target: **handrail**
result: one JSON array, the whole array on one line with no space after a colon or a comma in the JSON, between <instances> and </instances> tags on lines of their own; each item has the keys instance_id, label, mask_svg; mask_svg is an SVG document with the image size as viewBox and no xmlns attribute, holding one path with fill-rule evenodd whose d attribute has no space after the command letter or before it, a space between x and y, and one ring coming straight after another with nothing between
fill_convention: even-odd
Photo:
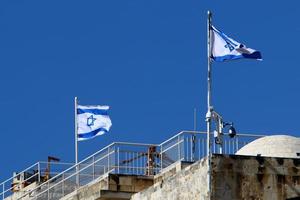
<instances>
[{"instance_id":1,"label":"handrail","mask_svg":"<svg viewBox=\"0 0 300 200\"><path fill-rule=\"evenodd\" d=\"M161 143L160 145L159 143L160 146L166 143L167 143L180 135L185 133L192 134L207 134L207 132L201 131L190 131L185 130L181 131L175 135ZM255 137L259 137L268 136L265 134L259 134L243 133L237 133L237 136L244 136ZM229 133L224 133L225 135ZM213 134L212 132L209 134Z\"/></svg>"},{"instance_id":2,"label":"handrail","mask_svg":"<svg viewBox=\"0 0 300 200\"><path fill-rule=\"evenodd\" d=\"M262 134L252 134L248 133L250 134L244 133L237 133L237 136L241 136L254 137L263 137L268 135Z\"/></svg>"},{"instance_id":3,"label":"handrail","mask_svg":"<svg viewBox=\"0 0 300 200\"><path fill-rule=\"evenodd\" d=\"M99 161L107 157L113 153L115 153L115 151L108 152L108 154L105 154L105 155L89 164L85 164L85 161L89 161L88 160L105 151L114 146L121 145L140 146L144 147L153 146L160 146L157 144L151 144L139 143L119 142L115 142L103 148L91 155L87 157L83 160L58 174L53 177L46 182L43 183L33 190L30 191L24 194L20 197L18 198L20 199L31 193L37 189L42 187L47 184L51 183L51 182L67 172L71 170L76 168L81 165L84 165L84 167L74 173L71 174L66 178L56 183L42 192L36 195L44 194L43 193L45 192L56 186L61 183L65 180L67 180L77 174L78 174L89 167L93 165L94 165L94 163ZM121 168L123 167L119 166L117 167ZM107 166L110 167L112 166Z\"/></svg>"},{"instance_id":4,"label":"handrail","mask_svg":"<svg viewBox=\"0 0 300 200\"><path fill-rule=\"evenodd\" d=\"M48 164L48 162L46 161L39 161L35 163L29 167L28 167L22 171L17 173L18 174L14 175L11 177L0 183L0 186L9 181L15 178L25 172L30 170L31 169L35 166L38 166L40 164ZM74 163L66 162L51 162L52 166L53 164L58 165L74 165Z\"/></svg>"},{"instance_id":5,"label":"handrail","mask_svg":"<svg viewBox=\"0 0 300 200\"><path fill-rule=\"evenodd\" d=\"M163 153L176 146L179 146L177 145L185 141L181 139L180 141L176 141L178 142L174 144L165 149L161 150L161 153Z\"/></svg>"},{"instance_id":6,"label":"handrail","mask_svg":"<svg viewBox=\"0 0 300 200\"><path fill-rule=\"evenodd\" d=\"M67 180L71 177L78 174L82 171L93 165L95 163L90 163L90 164L82 168L78 171L76 173L72 174L68 177L67 178L60 181L56 183L50 187L46 188L48 189L38 194L39 195L44 193L53 188L65 180ZM17 199L20 199L24 197L30 193L31 193L39 188L40 188L44 185L49 183L48 182L51 180L49 178L49 181L42 183L44 184L39 185L39 187L24 194L20 197ZM105 157L109 156L111 153L115 153L114 152L110 152L109 154L102 157L96 160L95 162L97 162ZM61 174L63 174L62 172ZM74 166L75 168L75 165Z\"/></svg>"},{"instance_id":7,"label":"handrail","mask_svg":"<svg viewBox=\"0 0 300 200\"><path fill-rule=\"evenodd\" d=\"M22 181L25 182L38 175L38 173L36 173L31 176L24 180ZM9 188L2 193L1 192L0 197L4 192L4 195L6 191L7 192L14 188L15 187L10 187L12 188ZM23 184L22 183L22 182L18 184L19 185Z\"/></svg>"},{"instance_id":8,"label":"handrail","mask_svg":"<svg viewBox=\"0 0 300 200\"><path fill-rule=\"evenodd\" d=\"M47 181L43 183L33 190L29 192L26 193L19 198L17 199L20 199L27 195L33 191L37 190L36 189L41 187L47 184L53 180L59 177L60 175L65 173L73 168L76 168L85 161L93 157L98 154L102 151L109 148L115 144L115 142L114 142L98 151L95 153L89 156L83 160L72 166L60 173L51 178Z\"/></svg>"},{"instance_id":9,"label":"handrail","mask_svg":"<svg viewBox=\"0 0 300 200\"><path fill-rule=\"evenodd\" d=\"M159 146L159 144L154 144L142 143L138 143L124 142L116 142L113 144L127 145L142 146Z\"/></svg>"},{"instance_id":10,"label":"handrail","mask_svg":"<svg viewBox=\"0 0 300 200\"><path fill-rule=\"evenodd\" d=\"M103 165L109 169L117 170L122 169L130 169L126 172L132 173L131 170L134 169L141 169L150 170L148 166L147 160L142 161L135 164L129 164L126 166L121 166L119 162L119 153L125 153L126 159L132 160L132 158L137 159L141 159L138 157L134 157L138 154L130 154L133 153L139 153L138 150L130 153L130 149L127 150L121 150L127 145L131 147L148 147L152 146L159 147L159 150L155 150L162 154L170 150L171 154L173 148L175 152L178 152L179 157L173 161L189 159L192 150L188 147L193 144L188 139L187 143L184 142L186 137L189 138L193 134L201 135L205 136L207 132L199 131L189 131L185 130L180 132L168 139L159 144L132 143L128 142L115 142L110 144L99 150L82 160L76 164L70 163L64 163L73 165L64 170L58 173L45 182L40 184L32 190L27 192L17 199L22 198L36 190L39 189L48 184L48 187L44 188L45 190L39 193L35 194L39 196L54 187L66 180L67 180L76 175L80 175L80 172L92 166L95 167L97 162L107 162L107 164ZM236 136L247 137L262 137L267 135L253 134L246 134L238 133ZM172 164L174 162L163 159L161 155L158 162L161 163L161 168L157 168L159 170L163 169L163 160ZM200 156L200 148L199 150L199 154L197 158L198 159L205 155L205 151L201 152ZM22 173L38 164L35 164L20 173ZM110 158L112 154L116 154L112 158L112 163L110 162ZM48 162L38 162L39 165ZM102 175L103 172L101 168L100 174ZM135 172L133 171L134 173L141 173L137 171ZM249 142L249 140L247 139L244 141ZM224 133L224 135L228 135L228 133ZM118 158L117 165L115 163ZM104 174L106 170L106 168L104 168ZM78 169L74 173L74 169ZM139 167L144 165L146 167ZM233 152L229 149L230 153ZM155 168L151 168L151 170L155 169ZM62 175L62 181L60 179ZM13 178L6 180L8 181ZM100 158L96 158L100 156L101 154ZM82 182L85 184L87 182ZM183 146L181 145L183 142ZM120 152L119 148L121 148ZM82 181L86 181L86 179ZM106 161L104 160L109 159Z\"/></svg>"},{"instance_id":11,"label":"handrail","mask_svg":"<svg viewBox=\"0 0 300 200\"><path fill-rule=\"evenodd\" d=\"M180 135L184 133L197 134L204 134L207 132L197 131L180 131L179 133L166 140L160 144L160 146L166 143L167 143Z\"/></svg>"},{"instance_id":12,"label":"handrail","mask_svg":"<svg viewBox=\"0 0 300 200\"><path fill-rule=\"evenodd\" d=\"M0 189L1 187L2 191L0 194L3 200L5 198L5 194L11 190L15 187L17 187L21 185L25 182L38 175L39 175L40 171L40 162L37 162L32 165L21 171L22 172L17 173L11 177L7 179L1 183L0 184ZM21 182L16 185L12 186L11 184L8 188L6 188L6 184L9 182L10 182L15 178L19 176L29 170L34 168L36 167L38 171L31 176L27 178Z\"/></svg>"},{"instance_id":13,"label":"handrail","mask_svg":"<svg viewBox=\"0 0 300 200\"><path fill-rule=\"evenodd\" d=\"M73 165L76 163L66 162L50 162L51 165ZM49 164L49 162L45 161L39 161L40 164Z\"/></svg>"},{"instance_id":14,"label":"handrail","mask_svg":"<svg viewBox=\"0 0 300 200\"><path fill-rule=\"evenodd\" d=\"M0 184L1 185L9 181L10 180L11 180L16 177L27 171L35 166L39 166L37 165L41 162L37 162L35 163L29 167L28 167L22 171L13 176L9 178L4 181L3 180Z\"/></svg>"},{"instance_id":15,"label":"handrail","mask_svg":"<svg viewBox=\"0 0 300 200\"><path fill-rule=\"evenodd\" d=\"M6 193L12 190L12 189L21 185L25 182L37 176L41 176L42 169L43 170L47 168L41 166L44 165L46 166L49 162L45 161L39 161L30 166L20 172L19 172L8 179L0 183L0 189L2 189L0 195L1 196L3 200L5 198L5 194L8 194ZM12 186L11 183L12 180L17 177L22 175L24 173L31 171L32 169L35 173L32 174L28 177L17 184ZM56 165L74 165L74 163L60 162L50 162L51 166ZM50 173L53 174L58 174L61 172L57 172L55 173ZM8 183L10 183L8 188L7 185ZM35 170L37 171L34 171Z\"/></svg>"},{"instance_id":16,"label":"handrail","mask_svg":"<svg viewBox=\"0 0 300 200\"><path fill-rule=\"evenodd\" d=\"M115 142L103 148L81 161L77 164L74 165L58 174L53 177L46 182L43 183L36 188L24 194L20 197L17 199L20 199L31 193L37 189L40 188L49 183L51 183L51 181L56 179L67 172L71 170L76 168L81 165L84 165L84 167L72 174L66 178L56 183L50 187L49 187L44 191L38 194L36 195L38 195L42 194L61 183L65 180L67 180L77 174L78 174L89 167L93 165L94 165L94 163L99 161L107 157L113 153L115 153L115 151L112 151L98 159L93 161L93 163L87 164L84 162L94 157L104 151L114 146L121 145L140 146L146 147L149 146L160 146L157 144L151 144L139 143L119 142ZM123 167L119 166L117 167L121 168ZM109 166L107 167L112 167L110 166Z\"/></svg>"}]
</instances>

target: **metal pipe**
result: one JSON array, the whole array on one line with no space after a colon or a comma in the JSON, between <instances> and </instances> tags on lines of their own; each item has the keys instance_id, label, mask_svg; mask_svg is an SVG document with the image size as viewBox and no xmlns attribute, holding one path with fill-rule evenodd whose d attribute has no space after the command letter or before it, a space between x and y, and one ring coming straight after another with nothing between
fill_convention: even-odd
<instances>
[{"instance_id":1,"label":"metal pipe","mask_svg":"<svg viewBox=\"0 0 300 200\"><path fill-rule=\"evenodd\" d=\"M4 200L5 196L4 192L5 188L4 182L2 185L2 191L3 189L2 194L2 199Z\"/></svg>"},{"instance_id":2,"label":"metal pipe","mask_svg":"<svg viewBox=\"0 0 300 200\"><path fill-rule=\"evenodd\" d=\"M117 145L126 145L141 146L159 146L159 144L155 144L141 143L137 143L123 142L115 142L112 144Z\"/></svg>"},{"instance_id":3,"label":"metal pipe","mask_svg":"<svg viewBox=\"0 0 300 200\"><path fill-rule=\"evenodd\" d=\"M161 171L163 168L163 147L164 146L160 145L160 159Z\"/></svg>"},{"instance_id":4,"label":"metal pipe","mask_svg":"<svg viewBox=\"0 0 300 200\"><path fill-rule=\"evenodd\" d=\"M78 162L78 133L77 118L77 111L78 99L76 96L74 99L74 117L75 123L74 121L75 128L74 126L75 134L75 164L79 163Z\"/></svg>"},{"instance_id":5,"label":"metal pipe","mask_svg":"<svg viewBox=\"0 0 300 200\"><path fill-rule=\"evenodd\" d=\"M95 158L93 156L93 162L91 163L93 163L92 167L93 167L92 171L93 175L93 181L95 178Z\"/></svg>"},{"instance_id":6,"label":"metal pipe","mask_svg":"<svg viewBox=\"0 0 300 200\"><path fill-rule=\"evenodd\" d=\"M20 172L8 179L6 179L6 180L1 182L0 185L1 185L12 180L14 178L27 171L28 171L38 165L38 162L35 163L29 167L28 167L24 170Z\"/></svg>"},{"instance_id":7,"label":"metal pipe","mask_svg":"<svg viewBox=\"0 0 300 200\"><path fill-rule=\"evenodd\" d=\"M48 187L47 192L48 200L50 199L50 194L49 185L50 183L48 181L48 185L47 183Z\"/></svg>"},{"instance_id":8,"label":"metal pipe","mask_svg":"<svg viewBox=\"0 0 300 200\"><path fill-rule=\"evenodd\" d=\"M177 142L171 146L167 147L169 148L164 149L164 151L162 151L162 153L167 151L176 146L178 146L178 142ZM180 140L179 143L182 143L183 141L184 140Z\"/></svg>"},{"instance_id":9,"label":"metal pipe","mask_svg":"<svg viewBox=\"0 0 300 200\"><path fill-rule=\"evenodd\" d=\"M120 173L120 166L119 168L120 163L120 159L119 150L119 146L117 149L117 161L118 159L117 163L118 169L118 173Z\"/></svg>"},{"instance_id":10,"label":"metal pipe","mask_svg":"<svg viewBox=\"0 0 300 200\"><path fill-rule=\"evenodd\" d=\"M75 132L74 130L75 134L75 159L76 169L76 173L78 170L78 164L77 166L78 162L78 133L77 118L77 110L78 100L76 96L74 99L74 112L75 128L74 126ZM79 178L77 175L76 180L76 184L78 188L79 185Z\"/></svg>"},{"instance_id":11,"label":"metal pipe","mask_svg":"<svg viewBox=\"0 0 300 200\"><path fill-rule=\"evenodd\" d=\"M234 151L238 151L239 147L238 144L239 146L238 142L239 144L238 140L239 142L239 137L236 137L236 150Z\"/></svg>"},{"instance_id":12,"label":"metal pipe","mask_svg":"<svg viewBox=\"0 0 300 200\"><path fill-rule=\"evenodd\" d=\"M41 194L47 191L55 186L61 182L62 181L60 181L54 185L49 188L49 183L52 181L54 181L58 179L59 177L60 176L67 173L67 172L72 170L73 169L78 165L82 163L82 160L81 162L74 166L55 176L50 179L46 182L43 183L36 188L28 192L27 192L19 198L17 199L20 199L32 192L37 190L37 189L42 187L44 185L48 184L48 186L47 190L43 191ZM90 164L86 166L81 169L80 168L78 172L82 171L91 166L93 164ZM96 162L97 162L102 159L110 155L106 155L102 157L95 161ZM71 175L66 179L68 179L74 175L76 175L79 173L75 172L75 174ZM110 152L113 153L115 152Z\"/></svg>"},{"instance_id":13,"label":"metal pipe","mask_svg":"<svg viewBox=\"0 0 300 200\"><path fill-rule=\"evenodd\" d=\"M64 174L62 174L62 194L64 197L64 178L65 180Z\"/></svg>"},{"instance_id":14,"label":"metal pipe","mask_svg":"<svg viewBox=\"0 0 300 200\"><path fill-rule=\"evenodd\" d=\"M108 165L108 170L110 170L110 148L108 148L108 153L109 157L108 155L108 160L107 167Z\"/></svg>"},{"instance_id":15,"label":"metal pipe","mask_svg":"<svg viewBox=\"0 0 300 200\"><path fill-rule=\"evenodd\" d=\"M40 170L41 172L40 163L39 161L38 163L38 181L40 184L41 180L40 179L41 175Z\"/></svg>"},{"instance_id":16,"label":"metal pipe","mask_svg":"<svg viewBox=\"0 0 300 200\"><path fill-rule=\"evenodd\" d=\"M210 200L211 198L211 149L210 145L211 145L210 141L211 125L212 106L211 103L211 84L212 80L211 73L212 73L211 66L211 33L210 35L211 21L212 15L210 11L208 11L207 28L207 55L208 71L208 75L207 80L208 84L208 88L207 103L208 109L206 117L207 127L207 166L208 168L207 179L208 199Z\"/></svg>"},{"instance_id":17,"label":"metal pipe","mask_svg":"<svg viewBox=\"0 0 300 200\"><path fill-rule=\"evenodd\" d=\"M178 140L177 144L178 148L177 146L178 150L178 160L182 159L181 158L180 151L180 145L179 141L180 139L180 135L178 135Z\"/></svg>"}]
</instances>

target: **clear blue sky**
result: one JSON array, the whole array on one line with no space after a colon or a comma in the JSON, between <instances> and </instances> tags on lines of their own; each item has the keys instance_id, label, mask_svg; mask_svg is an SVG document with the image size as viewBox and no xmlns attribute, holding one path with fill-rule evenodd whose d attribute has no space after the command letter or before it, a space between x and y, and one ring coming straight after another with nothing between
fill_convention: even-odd
<instances>
[{"instance_id":1,"label":"clear blue sky","mask_svg":"<svg viewBox=\"0 0 300 200\"><path fill-rule=\"evenodd\" d=\"M159 143L182 130L193 129L193 109L198 108L198 130L205 130L207 64L206 59L206 14L208 9L213 11L213 24L234 39L262 52L264 62L245 60L213 64L213 103L216 109L224 118L234 122L238 131L245 133L288 133L296 135L300 132L299 116L300 112L300 69L299 65L300 27L299 23L300 15L299 9L300 3L296 1L270 1L253 0L249 3L238 0L231 1L199 0L158 0L60 1L56 0L48 1L17 1L0 1L0 104L1 108L0 123L0 150L1 154L0 167L0 180L7 178L15 171L20 170L39 160L46 160L48 155L58 156L64 161L74 161L74 97L77 95L81 104L106 104L111 106L110 113L113 125L109 134L79 144L79 154L81 159L114 141L121 141Z\"/></svg>"}]
</instances>

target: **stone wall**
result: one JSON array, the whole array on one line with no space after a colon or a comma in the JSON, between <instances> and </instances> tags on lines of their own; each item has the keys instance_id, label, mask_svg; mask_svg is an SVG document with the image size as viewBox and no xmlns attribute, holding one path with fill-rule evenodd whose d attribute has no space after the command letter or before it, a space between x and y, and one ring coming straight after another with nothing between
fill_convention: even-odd
<instances>
[{"instance_id":1,"label":"stone wall","mask_svg":"<svg viewBox=\"0 0 300 200\"><path fill-rule=\"evenodd\" d=\"M266 157L227 155L213 155L212 160L212 200L296 200L300 200L300 159L284 158L274 158ZM131 200L207 200L206 174L207 176L206 160L202 160L174 173L169 173L170 176L163 176L154 181L154 185L132 196Z\"/></svg>"},{"instance_id":2,"label":"stone wall","mask_svg":"<svg viewBox=\"0 0 300 200\"><path fill-rule=\"evenodd\" d=\"M201 200L207 200L207 192L206 182L207 174L206 159L205 159L198 162L183 168L182 170L172 175L168 177L166 176L159 177L155 180L155 184L147 189L146 189L141 192L134 194L131 198L131 200L190 200L194 199Z\"/></svg>"},{"instance_id":3,"label":"stone wall","mask_svg":"<svg viewBox=\"0 0 300 200\"><path fill-rule=\"evenodd\" d=\"M254 200L275 200L300 199L300 159L282 158L259 157L251 156L240 156L234 155L230 156L218 155L214 155L212 164L213 168L212 179L212 199L215 200L221 199L228 200L256 199Z\"/></svg>"},{"instance_id":4,"label":"stone wall","mask_svg":"<svg viewBox=\"0 0 300 200\"><path fill-rule=\"evenodd\" d=\"M134 193L141 191L153 185L153 177L149 176L128 175L116 174L105 174L105 175L94 181L63 197L59 200L129 200Z\"/></svg>"}]
</instances>

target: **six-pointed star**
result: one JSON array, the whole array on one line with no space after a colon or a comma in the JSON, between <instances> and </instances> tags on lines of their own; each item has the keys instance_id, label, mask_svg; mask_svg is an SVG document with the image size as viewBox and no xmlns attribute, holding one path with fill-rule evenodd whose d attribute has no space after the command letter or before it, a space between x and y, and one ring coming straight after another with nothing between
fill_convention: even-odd
<instances>
[{"instance_id":1,"label":"six-pointed star","mask_svg":"<svg viewBox=\"0 0 300 200\"><path fill-rule=\"evenodd\" d=\"M87 126L93 126L94 125L94 121L97 119L93 117L95 116L91 115L91 116L87 118Z\"/></svg>"}]
</instances>

